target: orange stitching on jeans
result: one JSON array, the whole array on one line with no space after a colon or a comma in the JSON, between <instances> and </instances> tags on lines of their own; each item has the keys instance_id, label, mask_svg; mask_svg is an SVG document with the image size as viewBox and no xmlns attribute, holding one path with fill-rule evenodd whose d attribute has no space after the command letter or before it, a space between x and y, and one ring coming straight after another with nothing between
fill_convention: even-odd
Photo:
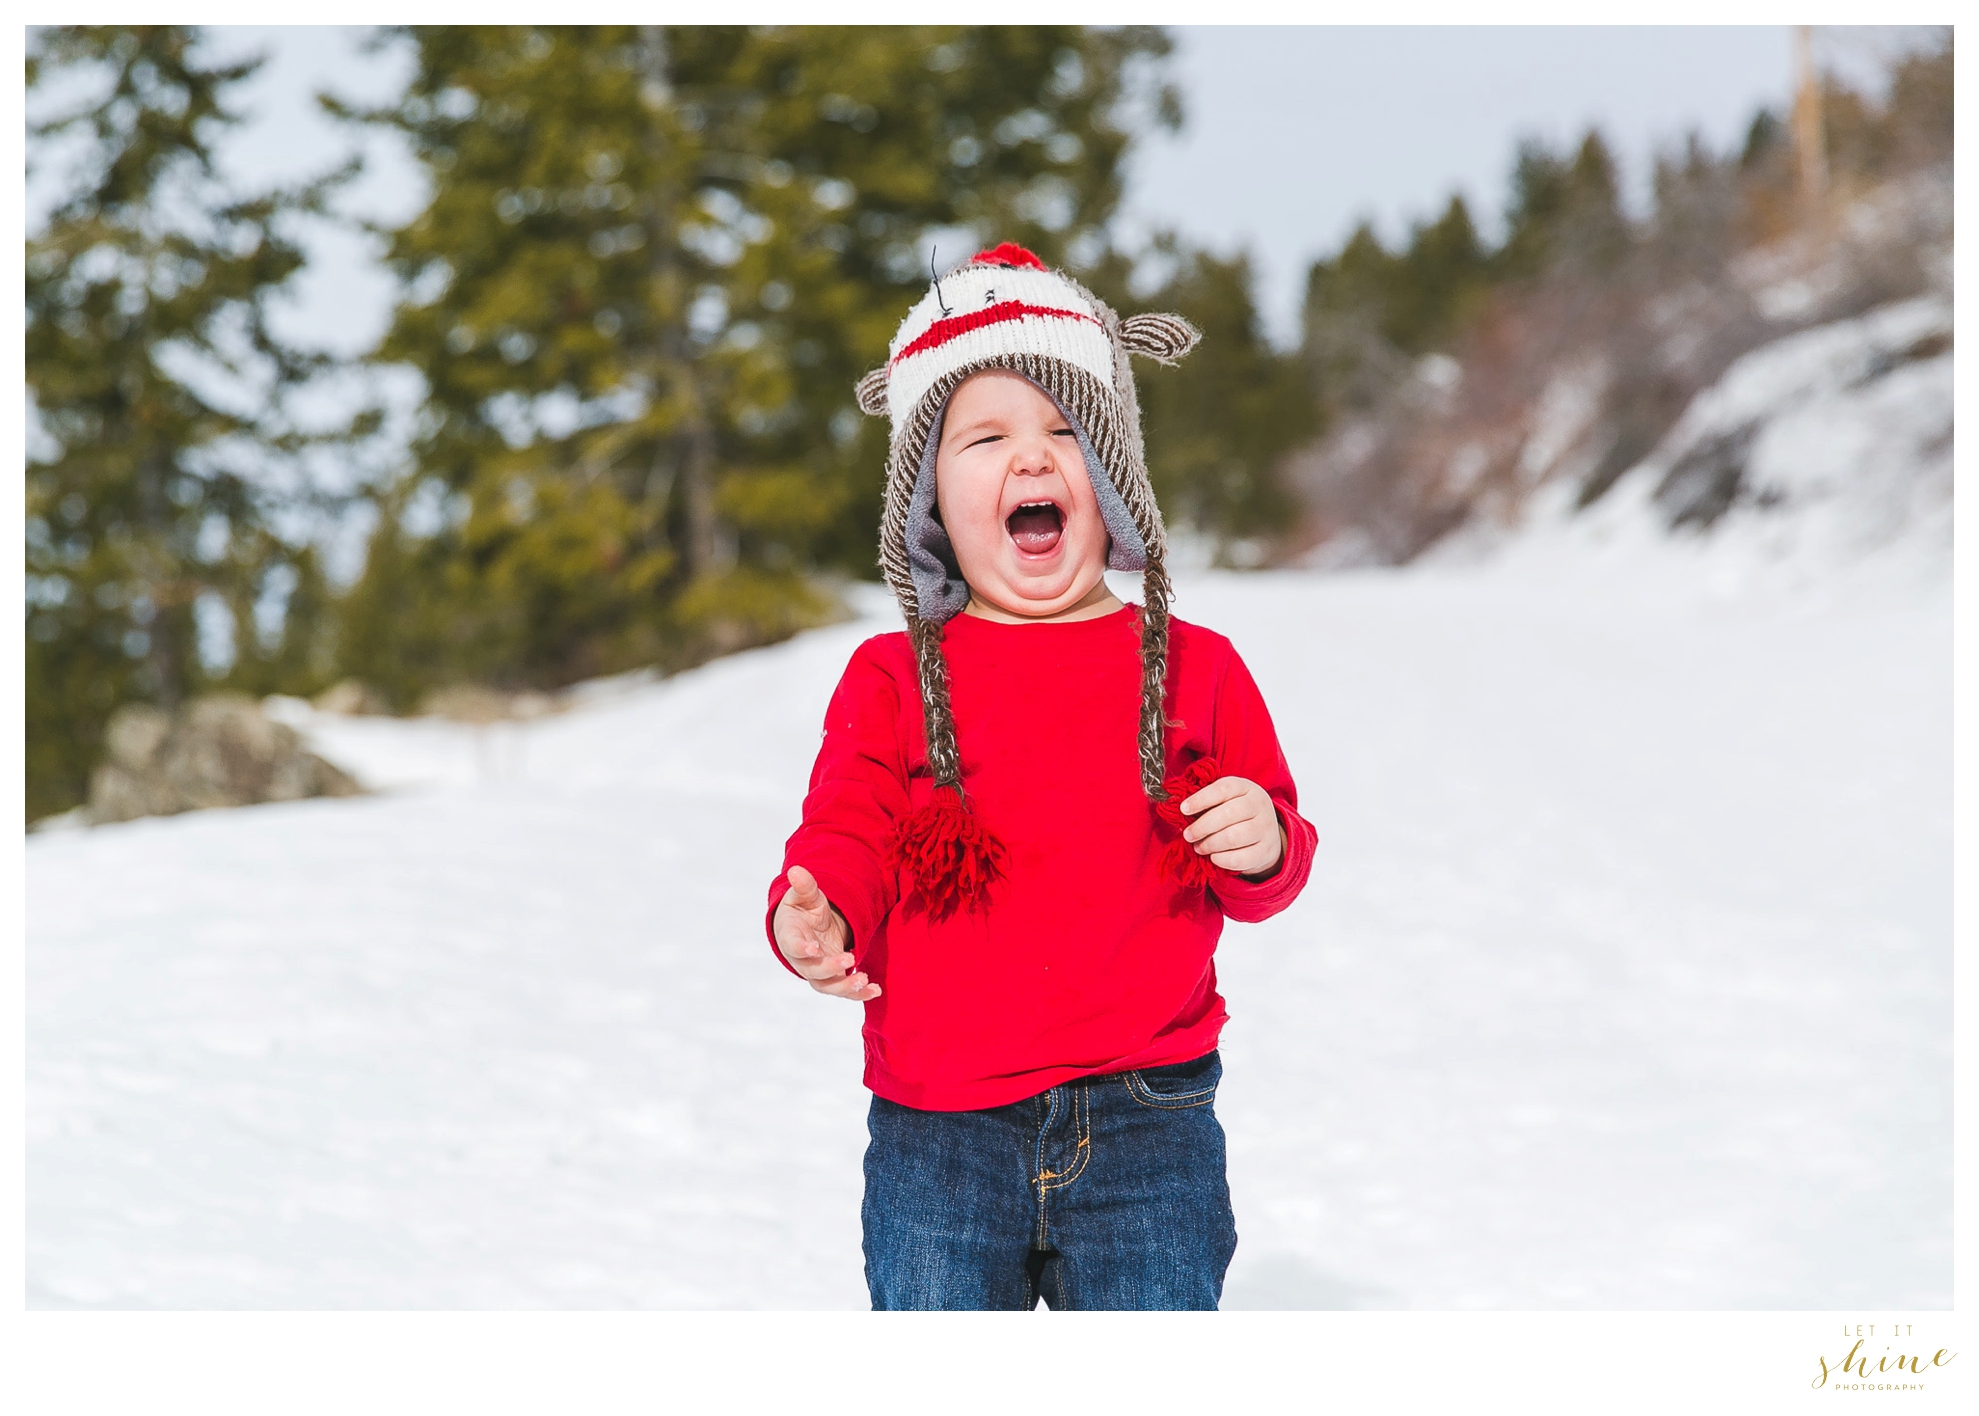
<instances>
[{"instance_id":1,"label":"orange stitching on jeans","mask_svg":"<svg viewBox=\"0 0 1979 1416\"><path fill-rule=\"evenodd\" d=\"M1040 1125L1037 1146L1037 1163L1040 1173L1033 1183L1036 1187L1038 1210L1036 1230L1036 1248L1042 1250L1047 1248L1047 1223L1046 1200L1047 1187L1044 1182L1047 1174L1044 1169L1043 1156L1044 1136L1057 1109L1058 1088L1052 1088L1046 1094L1046 1110Z\"/></svg>"},{"instance_id":2,"label":"orange stitching on jeans","mask_svg":"<svg viewBox=\"0 0 1979 1416\"><path fill-rule=\"evenodd\" d=\"M1087 1086L1076 1083L1073 1093L1073 1110L1074 1132L1078 1138L1075 1145L1076 1163L1055 1185L1043 1185L1045 1177L1057 1178L1059 1172L1048 1172L1040 1177L1041 1203L1043 1191L1052 1188L1062 1188L1074 1182L1083 1171L1091 1155L1090 1138L1090 1099Z\"/></svg>"},{"instance_id":3,"label":"orange stitching on jeans","mask_svg":"<svg viewBox=\"0 0 1979 1416\"><path fill-rule=\"evenodd\" d=\"M1046 1169L1044 1165L1044 1152L1045 1138L1058 1107L1057 1088L1053 1088L1047 1094L1047 1104L1045 1116L1040 1124L1037 1148L1037 1159L1038 1173L1033 1183L1041 1185L1043 1181L1054 1176L1055 1172Z\"/></svg>"}]
</instances>

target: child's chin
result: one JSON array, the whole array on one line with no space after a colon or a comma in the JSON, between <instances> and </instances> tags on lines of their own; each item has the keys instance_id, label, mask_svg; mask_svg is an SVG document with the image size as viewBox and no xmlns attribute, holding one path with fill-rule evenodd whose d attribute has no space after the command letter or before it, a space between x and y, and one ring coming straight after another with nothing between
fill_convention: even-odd
<instances>
[{"instance_id":1,"label":"child's chin","mask_svg":"<svg viewBox=\"0 0 1979 1416\"><path fill-rule=\"evenodd\" d=\"M1020 567L1019 572L1004 578L1004 583L997 587L1001 598L1014 606L1021 606L1026 613L1048 613L1067 607L1091 589L1074 570L1062 563L1048 568Z\"/></svg>"}]
</instances>

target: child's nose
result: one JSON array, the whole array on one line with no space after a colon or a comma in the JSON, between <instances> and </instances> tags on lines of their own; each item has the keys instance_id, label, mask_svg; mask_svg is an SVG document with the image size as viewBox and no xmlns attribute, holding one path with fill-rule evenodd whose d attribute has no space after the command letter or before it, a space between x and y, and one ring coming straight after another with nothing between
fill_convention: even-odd
<instances>
[{"instance_id":1,"label":"child's nose","mask_svg":"<svg viewBox=\"0 0 1979 1416\"><path fill-rule=\"evenodd\" d=\"M1058 449L1052 436L1046 435L1013 440L1013 470L1020 474L1038 475L1058 470L1057 457Z\"/></svg>"}]
</instances>

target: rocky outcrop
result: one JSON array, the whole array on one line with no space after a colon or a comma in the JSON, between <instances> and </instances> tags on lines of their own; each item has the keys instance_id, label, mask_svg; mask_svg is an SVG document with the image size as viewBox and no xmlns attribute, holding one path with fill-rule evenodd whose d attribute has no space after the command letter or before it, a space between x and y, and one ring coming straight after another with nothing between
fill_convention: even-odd
<instances>
[{"instance_id":1,"label":"rocky outcrop","mask_svg":"<svg viewBox=\"0 0 1979 1416\"><path fill-rule=\"evenodd\" d=\"M106 758L93 775L86 817L92 825L207 808L358 794L361 789L349 775L305 749L295 729L270 719L255 700L240 695L213 695L192 701L171 716L148 704L125 705L112 716L106 732Z\"/></svg>"}]
</instances>

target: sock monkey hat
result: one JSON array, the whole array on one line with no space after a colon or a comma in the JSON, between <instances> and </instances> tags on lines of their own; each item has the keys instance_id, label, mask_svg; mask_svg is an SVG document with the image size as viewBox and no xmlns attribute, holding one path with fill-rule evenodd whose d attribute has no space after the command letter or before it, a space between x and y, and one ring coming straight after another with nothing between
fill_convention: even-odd
<instances>
[{"instance_id":1,"label":"sock monkey hat","mask_svg":"<svg viewBox=\"0 0 1979 1416\"><path fill-rule=\"evenodd\" d=\"M948 398L965 379L988 368L1011 370L1029 379L1053 400L1075 433L1110 542L1109 568L1142 571L1144 594L1139 620L1143 675L1138 742L1143 787L1155 810L1174 830L1165 859L1171 871L1191 884L1206 882L1214 868L1178 837L1182 818L1176 803L1214 777L1214 764L1196 764L1185 778L1167 776L1163 733L1170 589L1164 566L1165 530L1146 468L1130 354L1173 363L1192 349L1201 336L1175 315L1145 314L1123 319L1083 286L1022 247L1006 243L978 254L932 284L893 336L886 364L863 377L857 388L859 407L892 423L879 548L882 570L904 613L917 663L929 767L936 783L933 801L896 824L888 843L889 860L911 874L933 912L980 906L1001 873L1004 849L969 811L960 769L942 642L944 626L966 604L970 594L935 510L935 460Z\"/></svg>"}]
</instances>

